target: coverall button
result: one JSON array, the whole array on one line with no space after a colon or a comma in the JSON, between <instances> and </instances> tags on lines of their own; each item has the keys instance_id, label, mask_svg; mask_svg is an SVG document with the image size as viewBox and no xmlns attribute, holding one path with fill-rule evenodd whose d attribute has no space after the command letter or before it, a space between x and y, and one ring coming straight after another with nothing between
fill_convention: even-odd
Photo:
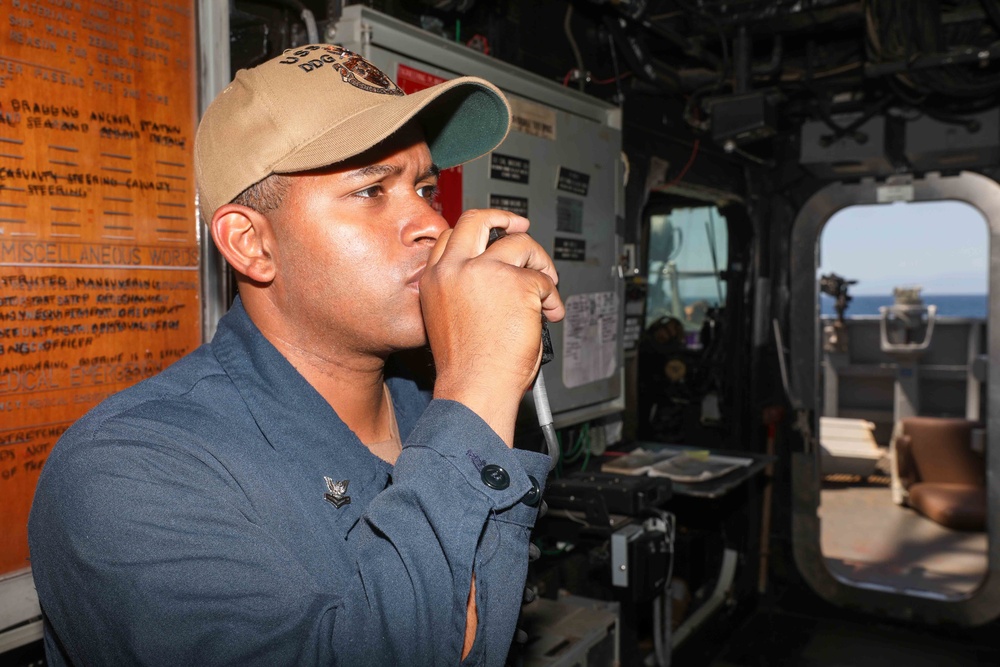
<instances>
[{"instance_id":1,"label":"coverall button","mask_svg":"<svg viewBox=\"0 0 1000 667\"><path fill-rule=\"evenodd\" d=\"M482 481L489 487L496 490L503 490L509 487L510 481L509 475L501 466L494 464L490 464L483 467L481 474Z\"/></svg>"},{"instance_id":2,"label":"coverall button","mask_svg":"<svg viewBox=\"0 0 1000 667\"><path fill-rule=\"evenodd\" d=\"M531 484L531 488L520 501L530 507L537 507L541 498L540 486L537 480L534 476L528 475Z\"/></svg>"}]
</instances>

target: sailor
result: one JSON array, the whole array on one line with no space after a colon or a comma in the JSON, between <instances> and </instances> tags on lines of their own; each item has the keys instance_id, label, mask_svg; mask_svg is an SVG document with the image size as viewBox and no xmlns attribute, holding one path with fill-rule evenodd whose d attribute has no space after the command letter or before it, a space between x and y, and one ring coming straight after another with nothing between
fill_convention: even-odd
<instances>
[{"instance_id":1,"label":"sailor","mask_svg":"<svg viewBox=\"0 0 1000 667\"><path fill-rule=\"evenodd\" d=\"M542 317L557 322L564 314L551 258L527 233L528 220L503 211L471 210L452 229L431 206L440 170L478 157L497 147L508 131L510 110L500 91L486 81L465 76L407 96L382 72L355 54L333 45L310 45L241 72L207 109L197 132L194 158L201 213L219 251L235 272L240 294L210 341L157 376L108 399L69 429L50 455L38 485L29 525L33 574L45 620L45 645L49 664L432 665L503 665L512 639L527 569L528 538L549 464L547 456L511 448L518 405L539 367ZM436 372L431 392L397 370L393 354L429 344ZM490 228L503 228L508 235L486 248Z\"/></svg>"}]
</instances>

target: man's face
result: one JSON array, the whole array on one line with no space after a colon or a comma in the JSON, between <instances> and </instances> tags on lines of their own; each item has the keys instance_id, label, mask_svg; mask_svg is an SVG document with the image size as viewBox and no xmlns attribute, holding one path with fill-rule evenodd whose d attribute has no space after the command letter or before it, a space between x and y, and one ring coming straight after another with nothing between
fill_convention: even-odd
<instances>
[{"instance_id":1,"label":"man's face","mask_svg":"<svg viewBox=\"0 0 1000 667\"><path fill-rule=\"evenodd\" d=\"M277 269L271 297L287 319L286 333L300 346L320 356L357 355L381 355L422 345L427 341L419 301L419 281L431 249L447 223L430 205L437 184L437 171L421 133L412 124L372 151L335 167L295 176L281 207L270 215L277 245L272 253Z\"/></svg>"}]
</instances>

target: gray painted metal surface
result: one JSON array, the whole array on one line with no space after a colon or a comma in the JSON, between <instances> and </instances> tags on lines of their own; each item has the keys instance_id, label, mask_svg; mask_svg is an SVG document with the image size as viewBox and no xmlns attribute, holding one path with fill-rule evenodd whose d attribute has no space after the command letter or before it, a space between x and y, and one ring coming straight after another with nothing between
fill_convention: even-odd
<instances>
[{"instance_id":1,"label":"gray painted metal surface","mask_svg":"<svg viewBox=\"0 0 1000 667\"><path fill-rule=\"evenodd\" d=\"M228 5L210 0L198 0L198 65L199 71L198 94L199 119L213 99L231 81L230 37ZM215 247L207 227L199 217L194 222L198 229L202 306L202 341L208 341L213 337L219 320L229 308L229 295L232 289L228 267ZM196 212L200 212L200 206L196 206Z\"/></svg>"}]
</instances>

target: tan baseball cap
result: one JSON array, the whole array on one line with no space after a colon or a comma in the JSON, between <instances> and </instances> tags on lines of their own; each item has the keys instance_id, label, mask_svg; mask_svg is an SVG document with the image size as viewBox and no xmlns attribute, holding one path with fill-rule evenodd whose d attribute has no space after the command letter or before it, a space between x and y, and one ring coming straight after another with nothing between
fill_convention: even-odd
<instances>
[{"instance_id":1,"label":"tan baseball cap","mask_svg":"<svg viewBox=\"0 0 1000 667\"><path fill-rule=\"evenodd\" d=\"M351 51L332 44L315 44L294 49L253 68L239 71L233 81L212 102L202 118L196 134L194 164L202 214L207 219L251 185L274 173L289 173L326 167L357 155L382 142L414 117L420 121L435 164L442 168L456 166L491 151L503 141L509 129L510 107L501 91L487 81L474 77L459 77L407 96L378 68Z\"/></svg>"}]
</instances>

